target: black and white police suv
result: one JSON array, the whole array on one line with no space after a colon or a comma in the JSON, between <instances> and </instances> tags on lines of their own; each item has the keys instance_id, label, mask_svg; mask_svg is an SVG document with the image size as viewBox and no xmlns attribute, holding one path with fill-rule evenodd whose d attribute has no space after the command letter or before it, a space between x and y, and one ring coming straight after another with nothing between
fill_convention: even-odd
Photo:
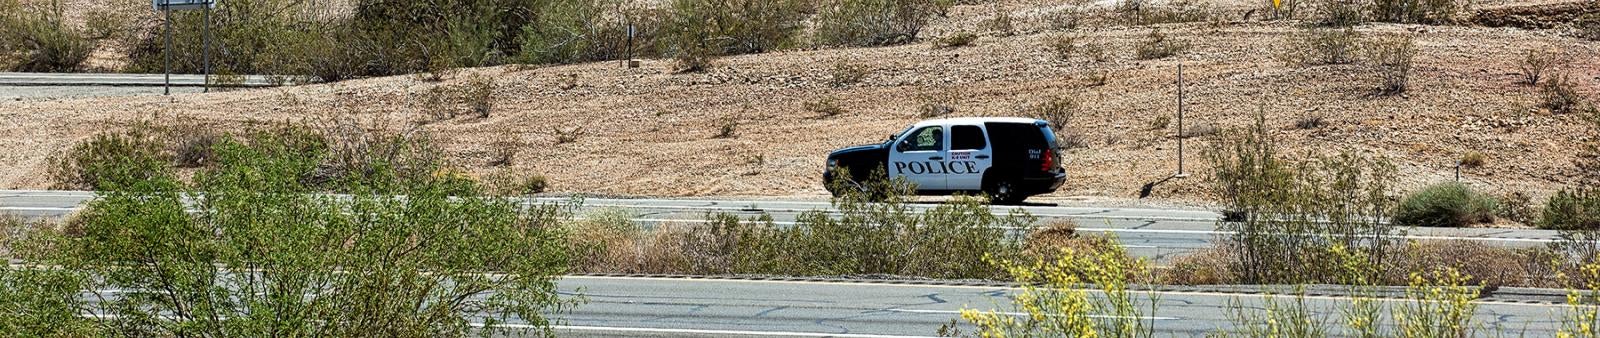
<instances>
[{"instance_id":1,"label":"black and white police suv","mask_svg":"<svg viewBox=\"0 0 1600 338\"><path fill-rule=\"evenodd\" d=\"M1061 150L1048 123L1041 120L1025 118L953 118L921 121L892 136L883 144L856 146L837 150L829 154L823 178L830 191L836 195L849 186L833 186L834 175L842 175L856 186L869 180L875 170L881 170L892 178L903 178L915 184L919 195L942 195L960 193L986 193L998 204L1018 204L1029 196L1053 192L1064 183L1066 175L1061 165Z\"/></svg>"}]
</instances>

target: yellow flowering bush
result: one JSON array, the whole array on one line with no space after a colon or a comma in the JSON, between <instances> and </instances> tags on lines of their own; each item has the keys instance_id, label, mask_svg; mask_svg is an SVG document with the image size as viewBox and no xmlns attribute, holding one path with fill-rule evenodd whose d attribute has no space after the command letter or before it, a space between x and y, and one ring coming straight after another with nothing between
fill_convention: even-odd
<instances>
[{"instance_id":1,"label":"yellow flowering bush","mask_svg":"<svg viewBox=\"0 0 1600 338\"><path fill-rule=\"evenodd\" d=\"M1014 297L1013 312L963 310L961 316L977 328L975 336L989 338L1050 336L1071 337L1153 337L1153 318L1159 297L1151 291L1138 300L1129 286L1129 280L1150 281L1153 277L1148 262L1142 259L1129 260L1121 247L1113 245L1097 251L1087 252L1066 248L1051 261L1036 257L1031 261L1020 261L985 259L1004 269L1022 285L1021 292Z\"/></svg>"}]
</instances>

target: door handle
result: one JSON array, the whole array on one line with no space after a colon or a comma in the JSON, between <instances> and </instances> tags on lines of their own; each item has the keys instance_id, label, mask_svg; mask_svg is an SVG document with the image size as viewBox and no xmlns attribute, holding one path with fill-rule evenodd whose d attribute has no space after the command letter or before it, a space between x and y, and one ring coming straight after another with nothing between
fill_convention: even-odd
<instances>
[{"instance_id":1,"label":"door handle","mask_svg":"<svg viewBox=\"0 0 1600 338\"><path fill-rule=\"evenodd\" d=\"M974 157L977 159L988 159L991 157L987 155L978 155Z\"/></svg>"},{"instance_id":2,"label":"door handle","mask_svg":"<svg viewBox=\"0 0 1600 338\"><path fill-rule=\"evenodd\" d=\"M929 160L940 161L938 160L943 160L944 158L940 156L932 156L934 157L930 157Z\"/></svg>"}]
</instances>

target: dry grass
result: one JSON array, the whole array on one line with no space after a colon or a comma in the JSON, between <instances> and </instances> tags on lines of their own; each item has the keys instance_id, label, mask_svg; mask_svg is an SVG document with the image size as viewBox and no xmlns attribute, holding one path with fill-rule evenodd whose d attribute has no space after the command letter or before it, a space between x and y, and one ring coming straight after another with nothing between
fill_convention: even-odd
<instances>
[{"instance_id":1,"label":"dry grass","mask_svg":"<svg viewBox=\"0 0 1600 338\"><path fill-rule=\"evenodd\" d=\"M1551 280L1556 275L1549 265L1557 253L1545 248L1509 248L1487 244L1480 241L1458 240L1425 240L1399 244L1400 248L1384 264L1378 285L1407 285L1413 272L1422 273L1442 268L1456 269L1467 275L1472 284L1480 284L1487 287L1510 286L1539 287L1560 287ZM1161 283L1180 285L1213 285L1238 284L1244 282L1233 264L1239 258L1225 246L1217 245L1174 258L1169 268L1159 274ZM1317 271L1315 276L1306 276L1310 283L1344 284L1338 267L1329 259L1328 266L1311 267L1306 271Z\"/></svg>"}]
</instances>

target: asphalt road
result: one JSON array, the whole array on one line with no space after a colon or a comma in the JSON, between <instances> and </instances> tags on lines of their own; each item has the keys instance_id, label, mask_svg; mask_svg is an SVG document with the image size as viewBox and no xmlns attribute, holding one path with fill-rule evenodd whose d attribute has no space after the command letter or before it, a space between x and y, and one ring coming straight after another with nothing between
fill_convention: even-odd
<instances>
[{"instance_id":1,"label":"asphalt road","mask_svg":"<svg viewBox=\"0 0 1600 338\"><path fill-rule=\"evenodd\" d=\"M1151 259L1160 264L1173 257L1207 247L1217 236L1227 234L1214 230L1219 213L1203 210L1178 210L1034 205L1030 206L995 206L990 208L997 214L1006 214L1019 209L1039 218L1039 224L1060 220L1071 220L1077 223L1081 232L1114 234L1132 255ZM838 212L826 201L671 199L583 199L580 215L607 209L623 209L632 214L634 220L648 227L664 223L686 223L703 222L707 213L727 213L747 218L763 215L771 215L776 224L782 226L793 225L800 214L811 211ZM93 193L66 191L0 191L0 213L10 213L27 217L57 217L70 214L92 198ZM1408 230L1407 238L1441 240L1476 240L1498 245L1518 247L1542 245L1556 240L1554 231L1525 229L1504 229L1418 228ZM572 203L570 198L534 198L531 203ZM938 203L913 203L910 208L919 211L937 207Z\"/></svg>"},{"instance_id":2,"label":"asphalt road","mask_svg":"<svg viewBox=\"0 0 1600 338\"><path fill-rule=\"evenodd\" d=\"M28 73L0 72L0 100L43 100L114 96L160 95L164 93L165 77L161 74L118 74L72 73ZM171 93L176 94L200 93L204 84L204 75L173 74L171 78ZM231 90L235 88L264 87L273 85L265 76L247 76L242 83L229 85L230 88L212 88L212 90Z\"/></svg>"},{"instance_id":3,"label":"asphalt road","mask_svg":"<svg viewBox=\"0 0 1600 338\"><path fill-rule=\"evenodd\" d=\"M741 337L764 336L813 337L902 337L935 336L937 328L958 318L961 308L1011 310L1010 297L1018 290L1000 286L920 285L834 281L762 280L583 276L565 276L558 285L565 297L583 297L587 303L557 317L564 321L556 330L562 336L587 337ZM1206 246L1217 234L1213 229L1218 214L1209 211L1108 208L1061 206L1026 206L1020 208L1044 219L1072 219L1082 224L1081 231L1115 233L1136 254L1157 259ZM1247 308L1260 308L1262 297L1254 287L1213 287L1206 289L1183 288L1158 292L1157 311L1147 316L1161 336L1199 336L1230 327L1226 310L1232 300ZM586 199L580 213L615 208L630 210L641 223L696 222L708 212L727 212L743 215L770 214L781 224L790 224L798 213L811 210L831 210L829 203L810 201L735 201L688 199ZM1476 317L1485 330L1525 336L1550 336L1561 325L1555 320L1564 309L1559 292L1540 289L1542 302L1529 302L1530 296L1501 290L1478 302ZM69 214L93 198L93 193L61 191L0 191L0 212L32 217L56 217ZM1416 238L1481 240L1504 245L1539 245L1549 240L1554 233L1532 230L1452 229L1417 229L1410 236ZM1338 329L1340 304L1348 300L1334 292L1306 298L1317 318ZM569 202L560 198L538 198L534 202ZM919 210L938 206L932 202L912 205ZM1004 213L1020 207L993 207L995 212Z\"/></svg>"},{"instance_id":4,"label":"asphalt road","mask_svg":"<svg viewBox=\"0 0 1600 338\"><path fill-rule=\"evenodd\" d=\"M870 337L935 336L939 327L956 319L963 308L1003 311L1015 315L1008 300L1018 290L1001 287L863 284L857 283L783 281L712 280L573 276L560 281L560 290L569 295L583 295L589 302L560 317L566 321L557 331L563 336L629 337L633 336L734 337L746 336L849 337ZM1273 297L1283 303L1294 299L1284 296L1248 295L1201 290L1157 292L1156 312L1142 314L1141 319L1152 322L1159 336L1202 336L1215 331L1233 329L1227 317L1228 302L1237 300L1244 308L1261 309L1263 297ZM1564 305L1502 301L1493 297L1477 302L1476 322L1482 324L1482 336L1500 332L1513 336L1552 336L1561 325L1555 320L1565 309ZM1341 305L1349 300L1342 296L1306 296L1307 303L1317 320L1324 320L1336 335L1342 330ZM1383 301L1393 308L1398 300ZM1147 299L1141 292L1134 299ZM1151 302L1140 301L1142 309Z\"/></svg>"}]
</instances>

